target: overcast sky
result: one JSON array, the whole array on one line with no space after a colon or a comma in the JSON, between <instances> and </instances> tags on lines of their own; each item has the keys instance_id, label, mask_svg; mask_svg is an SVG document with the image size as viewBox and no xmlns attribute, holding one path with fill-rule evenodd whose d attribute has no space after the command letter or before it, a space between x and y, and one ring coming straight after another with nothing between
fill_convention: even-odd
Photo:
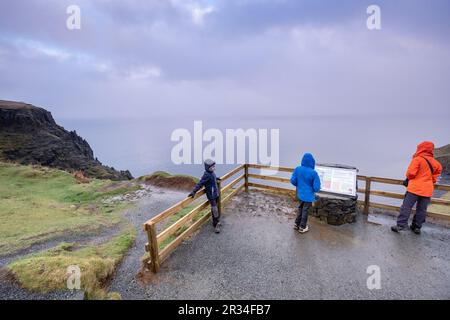
<instances>
[{"instance_id":1,"label":"overcast sky","mask_svg":"<svg viewBox=\"0 0 450 320\"><path fill-rule=\"evenodd\" d=\"M123 117L148 117L167 114L205 116L213 114L276 115L369 114L450 114L450 0L419 1L415 0L368 1L360 0L327 1L309 0L116 0L1 0L0 5L0 99L23 101L47 108L58 117L74 118ZM375 3L381 7L381 30L369 31L366 26L367 6ZM67 30L66 25L66 8L73 3L81 8L81 30Z\"/></svg>"}]
</instances>

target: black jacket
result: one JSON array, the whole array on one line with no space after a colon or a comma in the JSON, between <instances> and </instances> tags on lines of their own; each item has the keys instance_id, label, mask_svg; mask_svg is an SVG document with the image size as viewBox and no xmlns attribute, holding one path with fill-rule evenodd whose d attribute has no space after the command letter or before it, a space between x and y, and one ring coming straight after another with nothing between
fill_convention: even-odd
<instances>
[{"instance_id":1,"label":"black jacket","mask_svg":"<svg viewBox=\"0 0 450 320\"><path fill-rule=\"evenodd\" d=\"M203 186L205 189L206 195L209 200L214 200L218 198L219 197L219 193L217 181L218 179L215 174L215 173L209 170L211 166L215 164L216 163L205 163L205 171L201 179L194 188L193 191L194 194L200 190Z\"/></svg>"}]
</instances>

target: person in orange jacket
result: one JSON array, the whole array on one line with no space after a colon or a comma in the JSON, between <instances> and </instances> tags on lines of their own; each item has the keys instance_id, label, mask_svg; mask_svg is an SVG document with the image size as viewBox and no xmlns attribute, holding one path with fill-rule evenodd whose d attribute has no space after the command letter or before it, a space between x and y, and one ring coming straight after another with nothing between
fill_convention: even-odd
<instances>
[{"instance_id":1,"label":"person in orange jacket","mask_svg":"<svg viewBox=\"0 0 450 320\"><path fill-rule=\"evenodd\" d=\"M416 203L416 213L411 224L410 228L415 234L420 234L422 225L425 222L427 209L434 191L434 185L442 171L442 166L438 161L434 159L434 143L426 141L419 144L407 171L405 183L407 187L407 191L404 198L397 221L397 225L391 228L395 233L407 228L409 218L413 207Z\"/></svg>"}]
</instances>

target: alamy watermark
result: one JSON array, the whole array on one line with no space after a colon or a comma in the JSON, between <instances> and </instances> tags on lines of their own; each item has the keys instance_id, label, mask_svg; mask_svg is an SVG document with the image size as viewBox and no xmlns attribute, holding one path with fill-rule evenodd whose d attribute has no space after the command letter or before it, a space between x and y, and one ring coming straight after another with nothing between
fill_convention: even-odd
<instances>
[{"instance_id":1,"label":"alamy watermark","mask_svg":"<svg viewBox=\"0 0 450 320\"><path fill-rule=\"evenodd\" d=\"M69 267L68 265L66 272L68 276L67 281L67 288L70 290L80 290L81 286L81 271L79 266L77 265L70 265Z\"/></svg>"},{"instance_id":2,"label":"alamy watermark","mask_svg":"<svg viewBox=\"0 0 450 320\"><path fill-rule=\"evenodd\" d=\"M368 29L371 30L381 30L381 8L377 5L370 5L369 7L368 5L366 12L369 16L367 19L366 24Z\"/></svg>"},{"instance_id":3,"label":"alamy watermark","mask_svg":"<svg viewBox=\"0 0 450 320\"><path fill-rule=\"evenodd\" d=\"M367 288L370 290L375 290L373 289L380 290L381 288L381 270L379 266L377 265L371 265L367 267L366 273L370 275L367 279L366 282Z\"/></svg>"},{"instance_id":4,"label":"alamy watermark","mask_svg":"<svg viewBox=\"0 0 450 320\"><path fill-rule=\"evenodd\" d=\"M80 30L81 28L81 10L79 6L77 5L71 5L67 7L66 12L69 15L66 21L66 25L67 29L72 30Z\"/></svg>"},{"instance_id":5,"label":"alamy watermark","mask_svg":"<svg viewBox=\"0 0 450 320\"><path fill-rule=\"evenodd\" d=\"M203 130L203 121L194 121L192 134L187 128L179 128L173 131L171 135L171 141L178 143L172 148L171 157L172 162L177 165L184 164L202 164L205 159L212 159L218 164L234 164L257 163L279 168L279 129L257 129L253 128L245 129L226 129L224 131L214 128ZM266 174L273 174L275 171L267 170Z\"/></svg>"},{"instance_id":6,"label":"alamy watermark","mask_svg":"<svg viewBox=\"0 0 450 320\"><path fill-rule=\"evenodd\" d=\"M366 12L369 16L366 21L366 25L369 30L381 30L381 9L379 5L372 4L367 7ZM66 12L69 16L66 21L66 25L67 29L72 30L81 30L81 8L77 5L74 4L67 7Z\"/></svg>"}]
</instances>

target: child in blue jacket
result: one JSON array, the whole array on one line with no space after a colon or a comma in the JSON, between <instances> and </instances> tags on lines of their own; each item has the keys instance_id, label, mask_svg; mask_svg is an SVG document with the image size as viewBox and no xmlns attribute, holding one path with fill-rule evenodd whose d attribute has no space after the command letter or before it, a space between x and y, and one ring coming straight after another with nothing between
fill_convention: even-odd
<instances>
[{"instance_id":1,"label":"child in blue jacket","mask_svg":"<svg viewBox=\"0 0 450 320\"><path fill-rule=\"evenodd\" d=\"M298 230L298 232L303 233L307 232L309 228L307 224L308 215L308 211L315 199L315 193L319 191L321 187L320 179L318 174L315 170L315 160L311 153L305 153L301 162L301 166L298 166L294 171L291 177L291 181L292 185L296 186L297 192L297 196L300 202L299 211L298 215L295 221L294 229Z\"/></svg>"}]
</instances>

